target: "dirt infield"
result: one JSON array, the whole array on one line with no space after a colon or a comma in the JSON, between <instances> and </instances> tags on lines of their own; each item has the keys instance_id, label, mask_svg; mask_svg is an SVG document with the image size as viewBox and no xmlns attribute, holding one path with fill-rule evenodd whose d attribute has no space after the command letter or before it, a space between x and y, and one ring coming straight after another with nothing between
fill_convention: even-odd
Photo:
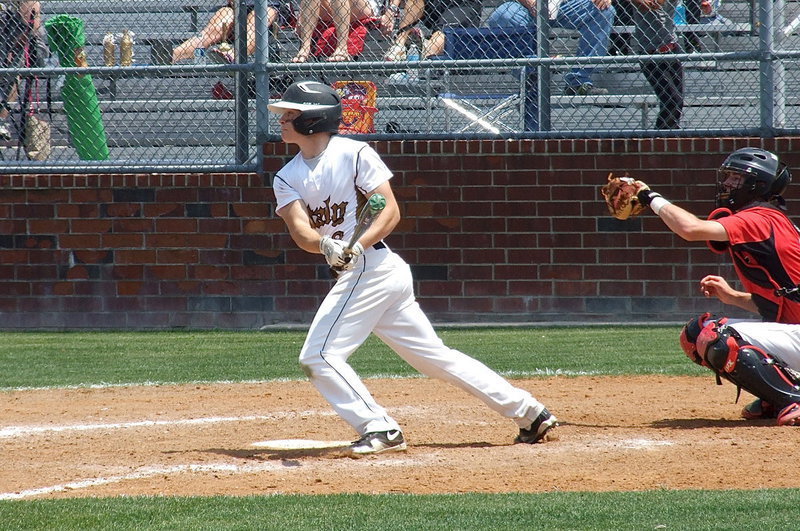
<instances>
[{"instance_id":1,"label":"dirt infield","mask_svg":"<svg viewBox=\"0 0 800 531\"><path fill-rule=\"evenodd\" d=\"M427 379L367 380L367 385L404 427L409 451L352 459L330 449L269 450L252 446L254 442L290 439L348 441L355 436L307 382L291 382L17 391L1 393L0 449L7 465L0 470L0 499L16 499L132 495L240 495L282 493L405 493L602 491L661 489L706 489L799 487L798 474L787 473L787 459L796 450L797 428L775 426L773 421L746 422L738 417L742 405L752 398L744 392L739 405L734 404L735 388L731 385L715 386L712 377L564 377L514 381L545 403L562 421L557 440L535 445L512 444L516 427L464 393L441 382Z\"/></svg>"}]
</instances>

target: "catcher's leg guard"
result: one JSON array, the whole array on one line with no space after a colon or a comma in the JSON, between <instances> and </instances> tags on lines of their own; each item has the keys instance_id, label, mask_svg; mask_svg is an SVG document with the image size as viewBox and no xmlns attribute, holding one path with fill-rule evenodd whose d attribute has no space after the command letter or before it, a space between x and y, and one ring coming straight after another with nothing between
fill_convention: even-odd
<instances>
[{"instance_id":1,"label":"catcher's leg guard","mask_svg":"<svg viewBox=\"0 0 800 531\"><path fill-rule=\"evenodd\" d=\"M768 402L779 410L795 402L800 402L800 384L779 359L758 347L744 343L734 330L726 326L716 327L709 326L703 329L698 339L698 350L711 368L734 383L739 387Z\"/></svg>"}]
</instances>

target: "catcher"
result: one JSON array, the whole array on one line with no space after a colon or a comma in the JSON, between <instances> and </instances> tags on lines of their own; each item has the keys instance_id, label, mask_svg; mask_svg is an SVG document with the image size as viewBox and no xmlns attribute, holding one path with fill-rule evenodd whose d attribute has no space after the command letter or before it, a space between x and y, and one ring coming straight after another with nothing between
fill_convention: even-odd
<instances>
[{"instance_id":1,"label":"catcher","mask_svg":"<svg viewBox=\"0 0 800 531\"><path fill-rule=\"evenodd\" d=\"M730 254L743 291L735 290L722 276L708 275L700 280L699 287L704 295L759 315L761 320L730 319L706 313L689 321L681 331L680 346L691 360L712 370L717 376L718 384L722 377L759 398L743 409L742 416L747 419L777 418L777 425L800 425L800 274L800 231L787 216L783 194L791 180L790 171L775 154L758 148L742 148L730 154L719 169L715 209L706 220L702 220L653 191L640 181L611 184L612 177L603 190L610 209L622 208L618 216L636 215L634 206L649 206L675 234L688 241L706 241L713 252Z\"/></svg>"}]
</instances>

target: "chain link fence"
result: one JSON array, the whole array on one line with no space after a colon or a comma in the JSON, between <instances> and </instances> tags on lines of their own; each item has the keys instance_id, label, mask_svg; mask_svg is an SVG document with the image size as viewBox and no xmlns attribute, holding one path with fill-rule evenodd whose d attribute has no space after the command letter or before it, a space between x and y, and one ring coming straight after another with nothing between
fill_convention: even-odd
<instances>
[{"instance_id":1,"label":"chain link fence","mask_svg":"<svg viewBox=\"0 0 800 531\"><path fill-rule=\"evenodd\" d=\"M267 113L266 104L294 80L315 79L337 86L344 101L343 133L363 135L364 139L582 137L755 135L768 136L798 133L800 106L800 5L782 0L539 0L469 0L388 0L380 5L371 0L180 0L170 3L147 0L55 0L49 1L9 0L0 14L0 167L6 172L252 171L259 168L260 142L279 139L276 117ZM349 35L338 41L337 26Z\"/></svg>"}]
</instances>

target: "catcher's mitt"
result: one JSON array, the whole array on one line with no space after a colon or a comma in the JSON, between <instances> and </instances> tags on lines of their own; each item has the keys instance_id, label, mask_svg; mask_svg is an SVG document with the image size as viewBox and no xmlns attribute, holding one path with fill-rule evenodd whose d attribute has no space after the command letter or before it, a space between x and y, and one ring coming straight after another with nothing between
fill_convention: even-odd
<instances>
[{"instance_id":1,"label":"catcher's mitt","mask_svg":"<svg viewBox=\"0 0 800 531\"><path fill-rule=\"evenodd\" d=\"M638 192L642 190L649 190L649 187L644 183L627 176L615 177L611 172L608 176L608 182L601 188L601 192L605 200L610 214L617 219L624 220L642 213L647 208L639 200L637 196Z\"/></svg>"}]
</instances>

